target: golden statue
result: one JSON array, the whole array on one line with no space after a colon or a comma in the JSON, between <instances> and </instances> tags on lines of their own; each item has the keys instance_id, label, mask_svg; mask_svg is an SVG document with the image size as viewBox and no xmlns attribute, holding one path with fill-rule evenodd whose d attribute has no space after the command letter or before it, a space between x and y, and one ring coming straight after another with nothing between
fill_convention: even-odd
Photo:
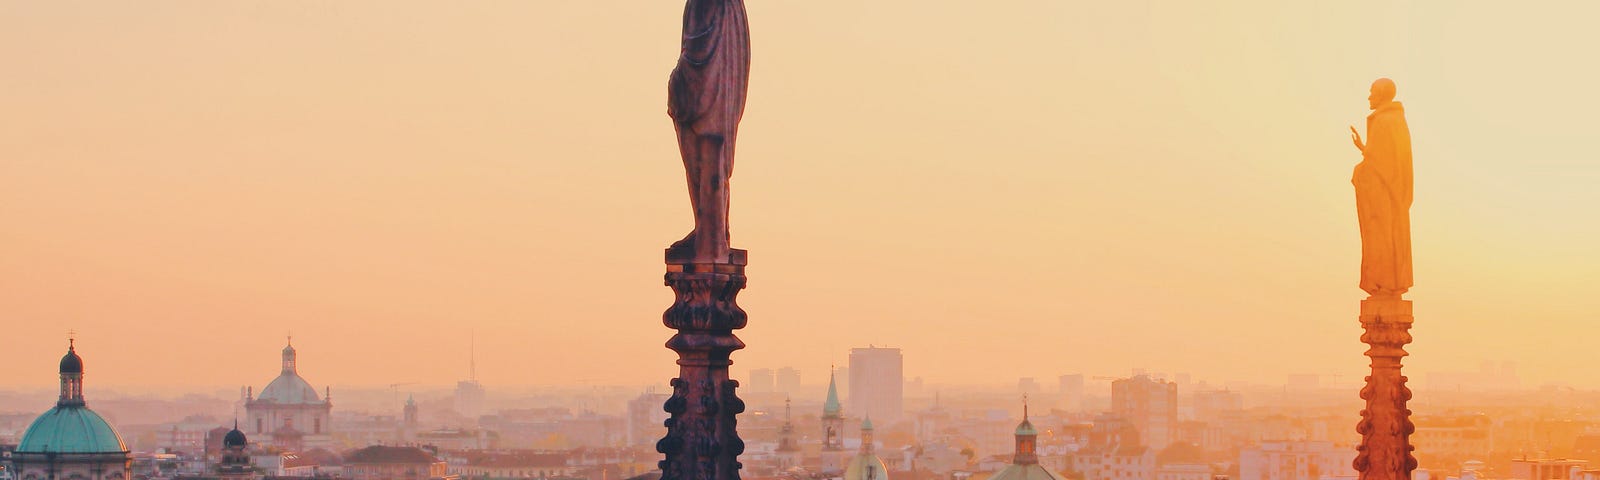
<instances>
[{"instance_id":1,"label":"golden statue","mask_svg":"<svg viewBox=\"0 0 1600 480\"><path fill-rule=\"evenodd\" d=\"M1369 105L1372 112L1367 118L1367 137L1365 143L1355 128L1351 127L1352 139L1357 149L1362 152L1362 161L1355 167L1352 179L1355 188L1362 246L1362 257L1359 286L1373 298L1397 299L1413 285L1409 211L1413 198L1413 177L1411 139L1401 102L1395 102L1396 87L1392 79L1380 78L1372 84Z\"/></svg>"}]
</instances>

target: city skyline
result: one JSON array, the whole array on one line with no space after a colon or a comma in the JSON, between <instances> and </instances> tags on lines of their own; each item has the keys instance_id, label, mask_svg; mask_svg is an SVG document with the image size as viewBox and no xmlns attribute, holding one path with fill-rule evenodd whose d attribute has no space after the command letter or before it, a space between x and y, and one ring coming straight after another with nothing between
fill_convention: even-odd
<instances>
[{"instance_id":1,"label":"city skyline","mask_svg":"<svg viewBox=\"0 0 1600 480\"><path fill-rule=\"evenodd\" d=\"M1513 11L1467 2L1423 10L1412 4L1075 5L1029 0L1022 16L961 2L876 2L839 17L836 4L751 4L758 53L731 213L741 248L751 249L752 282L740 303L755 316L733 368L794 365L812 380L853 347L873 343L905 349L907 376L952 383L1148 369L1271 383L1300 372L1358 378L1364 372L1355 318L1357 238L1347 175L1356 161L1343 130L1363 119L1365 87L1379 75L1396 79L1417 139L1418 202L1414 208L1418 318L1407 372L1470 371L1482 361L1516 361L1525 383L1600 387L1600 374L1571 361L1565 341L1591 332L1600 304L1584 280L1600 277L1597 167L1587 113L1600 109L1593 67L1569 60L1561 45L1600 43L1580 13L1539 5ZM0 313L9 337L7 385L46 389L54 379L41 375L70 328L97 351L89 374L97 386L261 385L271 377L283 336L294 331L308 377L318 385L450 384L466 376L467 329L477 331L479 375L487 385L664 384L673 374L660 318L671 293L660 287L660 248L683 233L682 176L661 95L681 13L677 4L568 4L432 7L422 3L208 4L170 10L112 3L11 2L0 17L0 57L15 65L0 90ZM239 362L212 366L220 351Z\"/></svg>"}]
</instances>

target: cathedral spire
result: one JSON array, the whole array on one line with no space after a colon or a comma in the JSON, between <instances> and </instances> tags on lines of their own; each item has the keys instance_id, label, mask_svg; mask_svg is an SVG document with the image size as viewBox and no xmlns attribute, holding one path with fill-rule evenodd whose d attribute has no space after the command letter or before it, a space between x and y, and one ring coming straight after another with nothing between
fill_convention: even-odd
<instances>
[{"instance_id":1,"label":"cathedral spire","mask_svg":"<svg viewBox=\"0 0 1600 480\"><path fill-rule=\"evenodd\" d=\"M842 409L837 390L835 374L832 366L830 366L830 380L826 400L824 406L824 416L840 416Z\"/></svg>"},{"instance_id":2,"label":"cathedral spire","mask_svg":"<svg viewBox=\"0 0 1600 480\"><path fill-rule=\"evenodd\" d=\"M823 451L836 452L843 450L843 425L842 406L839 401L835 377L832 366L830 366L830 375L829 386L821 420L823 428Z\"/></svg>"}]
</instances>

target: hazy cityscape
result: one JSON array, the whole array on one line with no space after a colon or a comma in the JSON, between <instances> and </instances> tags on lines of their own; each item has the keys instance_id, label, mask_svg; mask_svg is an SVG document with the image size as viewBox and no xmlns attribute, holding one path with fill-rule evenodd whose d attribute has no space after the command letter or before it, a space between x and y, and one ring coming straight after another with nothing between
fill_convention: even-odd
<instances>
[{"instance_id":1,"label":"hazy cityscape","mask_svg":"<svg viewBox=\"0 0 1600 480\"><path fill-rule=\"evenodd\" d=\"M1312 480L1356 478L1351 463L1360 436L1351 428L1351 410L1360 408L1352 380L1313 374L1293 375L1279 383L1206 380L1184 373L1134 370L1118 375L1066 373L1050 378L997 379L989 384L932 384L915 375L916 353L886 346L853 348L831 372L782 366L745 369L740 380L748 409L741 418L746 478L820 479L842 477L857 456L869 451L891 479L987 479L1011 464L1018 449L1018 424L1026 419L1037 431L1037 464L1073 479L1210 480L1214 478ZM234 352L243 385L236 390L143 393L84 385L85 402L112 424L133 454L133 473L140 478L211 478L227 450L223 438L235 427L249 438L250 476L385 478L360 469L406 468L419 457L449 478L621 479L649 475L658 459L654 444L665 434L664 393L654 386L592 385L557 387L500 387L476 376L474 361L456 385L394 384L384 388L313 387L319 365L298 362L299 351L287 343L279 356ZM1522 385L1512 364L1485 363L1479 371L1428 374L1413 404L1419 478L1531 478L1526 469L1551 468L1591 474L1582 458L1600 458L1600 392L1556 385ZM9 452L57 391L0 389L0 451ZM87 372L101 359L86 347L79 352ZM871 444L863 444L865 422L873 427ZM412 457L389 449L426 452Z\"/></svg>"},{"instance_id":2,"label":"hazy cityscape","mask_svg":"<svg viewBox=\"0 0 1600 480\"><path fill-rule=\"evenodd\" d=\"M628 0L441 2L426 0L0 0L0 480L1600 480L1600 374L1582 354L1600 316L1600 164L1595 139L1600 73L1593 59L1600 2L909 0Z\"/></svg>"}]
</instances>

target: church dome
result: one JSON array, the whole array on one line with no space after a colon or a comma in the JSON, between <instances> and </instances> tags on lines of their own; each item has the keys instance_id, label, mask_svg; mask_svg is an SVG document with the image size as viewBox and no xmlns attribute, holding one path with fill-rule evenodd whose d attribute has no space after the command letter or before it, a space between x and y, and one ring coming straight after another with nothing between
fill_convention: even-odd
<instances>
[{"instance_id":1,"label":"church dome","mask_svg":"<svg viewBox=\"0 0 1600 480\"><path fill-rule=\"evenodd\" d=\"M864 453L853 456L844 473L844 480L888 480L888 470L886 464L878 456L868 453Z\"/></svg>"},{"instance_id":2,"label":"church dome","mask_svg":"<svg viewBox=\"0 0 1600 480\"><path fill-rule=\"evenodd\" d=\"M69 352L60 360L60 373L66 374L70 373L77 374L83 373L83 365L81 357L75 351L75 347L69 347Z\"/></svg>"},{"instance_id":3,"label":"church dome","mask_svg":"<svg viewBox=\"0 0 1600 480\"><path fill-rule=\"evenodd\" d=\"M129 451L119 435L99 414L83 406L58 406L38 417L26 430L15 451L26 453L120 453Z\"/></svg>"},{"instance_id":4,"label":"church dome","mask_svg":"<svg viewBox=\"0 0 1600 480\"><path fill-rule=\"evenodd\" d=\"M245 434L238 429L236 425L232 430L226 433L223 439L223 443L225 447L231 447L244 446L248 445L248 440Z\"/></svg>"},{"instance_id":5,"label":"church dome","mask_svg":"<svg viewBox=\"0 0 1600 480\"><path fill-rule=\"evenodd\" d=\"M285 405L322 404L315 389L297 373L297 354L293 346L289 343L282 351L282 369L280 375L267 385L256 398L257 401L270 402Z\"/></svg>"},{"instance_id":6,"label":"church dome","mask_svg":"<svg viewBox=\"0 0 1600 480\"><path fill-rule=\"evenodd\" d=\"M1014 435L1020 436L1029 435L1038 435L1038 433L1031 421L1026 418L1017 426Z\"/></svg>"},{"instance_id":7,"label":"church dome","mask_svg":"<svg viewBox=\"0 0 1600 480\"><path fill-rule=\"evenodd\" d=\"M293 372L285 371L265 387L256 398L257 401L268 401L280 404L315 404L320 402L317 392L310 384L297 374Z\"/></svg>"},{"instance_id":8,"label":"church dome","mask_svg":"<svg viewBox=\"0 0 1600 480\"><path fill-rule=\"evenodd\" d=\"M25 431L15 451L21 453L126 453L128 449L118 434L105 419L87 407L82 396L82 384L83 364L73 345L69 343L69 351L60 362L61 395L55 407L36 418Z\"/></svg>"},{"instance_id":9,"label":"church dome","mask_svg":"<svg viewBox=\"0 0 1600 480\"><path fill-rule=\"evenodd\" d=\"M1014 464L1010 465L990 478L990 480L1065 480L1064 476L1045 467L1036 463L1030 464Z\"/></svg>"}]
</instances>

